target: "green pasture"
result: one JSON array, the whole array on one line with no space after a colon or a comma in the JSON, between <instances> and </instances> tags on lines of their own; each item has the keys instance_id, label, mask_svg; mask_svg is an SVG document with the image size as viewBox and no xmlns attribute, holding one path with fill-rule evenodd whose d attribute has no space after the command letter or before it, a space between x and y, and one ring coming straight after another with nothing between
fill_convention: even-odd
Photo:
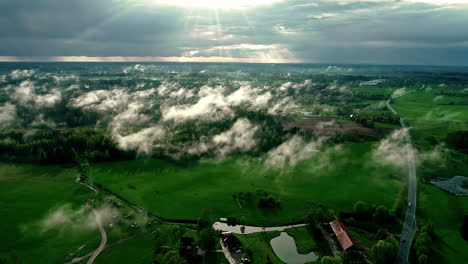
<instances>
[{"instance_id":1,"label":"green pasture","mask_svg":"<svg viewBox=\"0 0 468 264\"><path fill-rule=\"evenodd\" d=\"M270 244L271 239L280 235L280 232L276 231L272 232L266 232L258 233L243 235L235 235L241 242L245 250L250 249L253 253L253 263L268 263L267 259L268 260L275 264L282 264L283 262L277 257L272 248Z\"/></svg>"},{"instance_id":2,"label":"green pasture","mask_svg":"<svg viewBox=\"0 0 468 264\"><path fill-rule=\"evenodd\" d=\"M63 226L57 229L43 230L40 224L49 212L65 204L69 204L74 208L78 208L84 205L86 201L93 194L87 189L73 181L77 171L73 169L62 169L57 167L47 166L19 165L0 163L0 217L2 221L0 228L1 239L0 244L0 257L8 263L62 263L68 260L67 255L73 253L77 256L95 249L100 241L99 232L95 229L75 230L71 227ZM83 246L81 250L77 249Z\"/></svg>"},{"instance_id":3,"label":"green pasture","mask_svg":"<svg viewBox=\"0 0 468 264\"><path fill-rule=\"evenodd\" d=\"M288 234L294 238L296 244L297 250L299 254L305 254L309 253L312 251L318 252L318 246L316 242L313 238L311 233L305 225L301 227L287 229L285 230Z\"/></svg>"},{"instance_id":4,"label":"green pasture","mask_svg":"<svg viewBox=\"0 0 468 264\"><path fill-rule=\"evenodd\" d=\"M434 224L435 230L437 237L433 248L435 251L434 257L431 263L463 263L468 257L468 241L463 240L460 233L460 228L463 221L463 216L468 214L468 197L458 197L448 193L434 186L426 184L419 184L418 207L417 217L419 226L429 222Z\"/></svg>"},{"instance_id":5,"label":"green pasture","mask_svg":"<svg viewBox=\"0 0 468 264\"><path fill-rule=\"evenodd\" d=\"M372 204L385 205L390 208L394 205L400 190L403 186L401 179L404 173L375 163L372 159L371 151L375 146L375 142L364 143L349 143L341 146L341 150L318 154L311 159L301 162L294 167L280 170L269 169L258 159L244 157L230 158L221 161L211 160L204 160L192 163L186 166L180 166L160 160L140 160L112 163L99 163L92 166L91 173L91 180L106 187L128 200L139 205L160 216L177 219L198 219L203 209L209 210L214 219L231 216L243 218L248 224L259 225L272 225L285 224L303 220L306 210L312 207L314 203L320 203L339 210L350 211L357 200ZM251 192L255 195L257 190L266 191L281 201L281 209L265 212L254 206L242 206L233 198L233 194L241 192Z\"/></svg>"}]
</instances>

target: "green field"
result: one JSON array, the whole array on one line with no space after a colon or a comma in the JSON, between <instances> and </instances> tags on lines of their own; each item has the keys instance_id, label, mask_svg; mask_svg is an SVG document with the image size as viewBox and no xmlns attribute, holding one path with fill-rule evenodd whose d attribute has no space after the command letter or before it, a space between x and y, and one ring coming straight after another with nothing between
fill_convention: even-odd
<instances>
[{"instance_id":1,"label":"green field","mask_svg":"<svg viewBox=\"0 0 468 264\"><path fill-rule=\"evenodd\" d=\"M317 243L314 240L310 232L306 226L305 226L300 227L287 229L285 230L288 234L294 238L296 244L297 250L299 254L306 254L311 252L312 251L317 251L318 247Z\"/></svg>"},{"instance_id":2,"label":"green field","mask_svg":"<svg viewBox=\"0 0 468 264\"><path fill-rule=\"evenodd\" d=\"M199 161L183 167L159 160L140 160L115 163L100 163L92 166L91 179L134 203L138 204L156 214L167 218L184 219L197 219L203 209L208 209L215 218L232 216L245 218L246 223L257 225L273 225L284 224L302 220L306 210L316 203L321 203L339 210L351 210L354 203L361 200L371 204L381 204L391 208L394 204L402 185L401 180L389 176L402 173L394 169L382 166L372 161L371 151L375 143L366 141L365 143L348 143L342 146L342 150L329 155L331 165L323 166L323 158L316 157L302 162L286 173L280 170L266 170L264 165L243 157L226 159L222 161ZM241 208L232 195L239 192L255 192L261 189L280 199L281 209L274 212L263 213L257 208Z\"/></svg>"},{"instance_id":3,"label":"green field","mask_svg":"<svg viewBox=\"0 0 468 264\"><path fill-rule=\"evenodd\" d=\"M457 130L468 130L468 109L465 98L460 96L443 96L437 95L438 90L418 90L418 91L405 95L395 101L392 105L397 112L408 121L412 129L412 136L421 139L430 135L440 139L445 139L447 133Z\"/></svg>"},{"instance_id":4,"label":"green field","mask_svg":"<svg viewBox=\"0 0 468 264\"><path fill-rule=\"evenodd\" d=\"M244 235L236 235L239 239L244 247L252 251L253 253L253 263L267 263L268 258L272 263L277 264L281 264L283 263L275 254L272 249L270 244L270 240L275 237L279 236L280 232L274 231L276 232L266 232Z\"/></svg>"},{"instance_id":5,"label":"green field","mask_svg":"<svg viewBox=\"0 0 468 264\"><path fill-rule=\"evenodd\" d=\"M435 147L424 140L431 136L435 137L439 142L443 143L449 132L460 130L468 130L468 109L465 97L459 96L445 96L437 95L440 89L420 90L397 99L393 106L397 112L409 122L414 143L419 148L425 150ZM437 236L434 248L435 252L431 263L461 263L468 258L468 242L462 239L459 231L463 219L463 215L468 214L468 197L458 197L445 192L432 185L425 184L421 182L418 186L418 210L417 219L420 226L425 223L433 223ZM456 153L435 164L441 167L437 171L442 174L437 177L451 177L457 175L467 176L468 165L463 160L465 155L461 153ZM418 175L420 179L427 172L427 168L418 167Z\"/></svg>"},{"instance_id":6,"label":"green field","mask_svg":"<svg viewBox=\"0 0 468 264\"><path fill-rule=\"evenodd\" d=\"M78 256L82 253L87 253L97 247L100 241L100 236L97 229L86 229L78 231L66 226L60 228L43 231L38 224L50 211L64 204L69 204L74 208L82 207L92 194L88 189L74 182L76 171L72 169L64 169L48 166L14 165L1 163L0 168L0 217L2 221L0 228L1 239L0 244L0 256L9 263L64 263L67 255L73 252ZM83 246L81 250L75 251Z\"/></svg>"},{"instance_id":7,"label":"green field","mask_svg":"<svg viewBox=\"0 0 468 264\"><path fill-rule=\"evenodd\" d=\"M463 220L463 216L468 213L468 197L457 197L447 193L434 186L425 184L419 184L419 199L417 220L423 223L430 222L434 224L437 237L434 249L436 252L433 263L463 263L468 257L468 241L463 240L460 233L461 224Z\"/></svg>"}]
</instances>

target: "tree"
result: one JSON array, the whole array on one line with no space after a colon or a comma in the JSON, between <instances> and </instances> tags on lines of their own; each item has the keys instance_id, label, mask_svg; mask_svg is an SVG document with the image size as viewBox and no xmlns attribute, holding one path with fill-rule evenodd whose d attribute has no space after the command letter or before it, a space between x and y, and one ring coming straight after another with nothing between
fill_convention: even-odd
<instances>
[{"instance_id":1,"label":"tree","mask_svg":"<svg viewBox=\"0 0 468 264\"><path fill-rule=\"evenodd\" d=\"M334 210L332 209L327 208L322 205L319 205L314 208L308 211L307 215L306 216L306 221L312 229L313 229L315 225L320 223L327 222L334 220L336 216Z\"/></svg>"},{"instance_id":2,"label":"tree","mask_svg":"<svg viewBox=\"0 0 468 264\"><path fill-rule=\"evenodd\" d=\"M89 179L89 163L87 159L83 158L82 158L79 163L79 169L80 175L79 180L82 182L87 182Z\"/></svg>"},{"instance_id":3,"label":"tree","mask_svg":"<svg viewBox=\"0 0 468 264\"><path fill-rule=\"evenodd\" d=\"M388 231L386 229L382 229L382 228L378 230L375 236L375 239L378 240L382 240L386 239L389 235Z\"/></svg>"},{"instance_id":4,"label":"tree","mask_svg":"<svg viewBox=\"0 0 468 264\"><path fill-rule=\"evenodd\" d=\"M198 221L198 230L201 230L207 228L211 228L212 224L211 216L208 210L204 209L204 211L203 209L200 218L199 216L197 223Z\"/></svg>"},{"instance_id":5,"label":"tree","mask_svg":"<svg viewBox=\"0 0 468 264\"><path fill-rule=\"evenodd\" d=\"M200 247L205 250L211 250L215 249L216 246L218 233L212 228L206 228L200 231Z\"/></svg>"},{"instance_id":6,"label":"tree","mask_svg":"<svg viewBox=\"0 0 468 264\"><path fill-rule=\"evenodd\" d=\"M463 225L462 223L461 230L461 235L464 240L468 241L468 215L465 215L464 218Z\"/></svg>"},{"instance_id":7,"label":"tree","mask_svg":"<svg viewBox=\"0 0 468 264\"><path fill-rule=\"evenodd\" d=\"M373 216L375 221L378 222L382 223L387 222L390 217L390 215L389 211L385 206L381 205L382 206L378 206L375 211Z\"/></svg>"},{"instance_id":8,"label":"tree","mask_svg":"<svg viewBox=\"0 0 468 264\"><path fill-rule=\"evenodd\" d=\"M335 257L329 256L324 256L323 258L322 256L320 263L323 264L340 264L341 262L337 259Z\"/></svg>"},{"instance_id":9,"label":"tree","mask_svg":"<svg viewBox=\"0 0 468 264\"><path fill-rule=\"evenodd\" d=\"M399 246L398 242L393 236L389 236L387 239L383 240L379 240L372 248L372 253L377 264L389 264L393 263L398 250L398 246Z\"/></svg>"},{"instance_id":10,"label":"tree","mask_svg":"<svg viewBox=\"0 0 468 264\"><path fill-rule=\"evenodd\" d=\"M359 201L354 204L353 211L356 215L361 216L362 216L368 213L367 206L368 205L361 201Z\"/></svg>"},{"instance_id":11,"label":"tree","mask_svg":"<svg viewBox=\"0 0 468 264\"><path fill-rule=\"evenodd\" d=\"M238 221L237 222L237 218L233 217L227 217L227 225L232 226L236 226Z\"/></svg>"},{"instance_id":12,"label":"tree","mask_svg":"<svg viewBox=\"0 0 468 264\"><path fill-rule=\"evenodd\" d=\"M428 256L424 254L422 256L421 254L418 258L418 263L421 264L427 264L428 262Z\"/></svg>"}]
</instances>

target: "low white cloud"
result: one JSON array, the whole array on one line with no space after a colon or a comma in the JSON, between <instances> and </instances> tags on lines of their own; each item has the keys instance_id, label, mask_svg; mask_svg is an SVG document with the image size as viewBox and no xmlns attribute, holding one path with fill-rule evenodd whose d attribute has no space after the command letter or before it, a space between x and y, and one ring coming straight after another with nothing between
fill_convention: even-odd
<instances>
[{"instance_id":1,"label":"low white cloud","mask_svg":"<svg viewBox=\"0 0 468 264\"><path fill-rule=\"evenodd\" d=\"M391 96L392 98L401 96L402 95L406 93L406 88L402 88L395 90Z\"/></svg>"},{"instance_id":2,"label":"low white cloud","mask_svg":"<svg viewBox=\"0 0 468 264\"><path fill-rule=\"evenodd\" d=\"M195 104L190 104L170 106L166 106L162 108L163 118L165 120L172 120L178 122L197 119L206 120L218 120L227 116L232 116L233 112L232 107L242 105L250 109L258 109L266 107L272 96L270 92L257 88L253 88L249 85L242 85L240 88L225 96L225 88L221 86L212 87L210 86L205 86L201 87L197 95L199 98ZM158 91L161 94L167 93L165 87L162 92Z\"/></svg>"},{"instance_id":3,"label":"low white cloud","mask_svg":"<svg viewBox=\"0 0 468 264\"><path fill-rule=\"evenodd\" d=\"M50 92L50 93L43 95L39 95L35 96L34 100L36 105L40 107L51 107L53 106L60 101L61 101L62 97L61 96L61 92L57 89L52 89Z\"/></svg>"},{"instance_id":4,"label":"low white cloud","mask_svg":"<svg viewBox=\"0 0 468 264\"><path fill-rule=\"evenodd\" d=\"M74 74L70 75L65 75L61 76L55 75L51 77L53 78L55 83L59 83L69 81L79 81L79 77L77 75L73 75Z\"/></svg>"},{"instance_id":5,"label":"low white cloud","mask_svg":"<svg viewBox=\"0 0 468 264\"><path fill-rule=\"evenodd\" d=\"M212 141L217 147L217 152L222 156L224 156L235 151L248 151L254 148L257 143L254 137L260 127L252 124L249 120L244 118L239 118L229 130L222 133L214 136Z\"/></svg>"},{"instance_id":6,"label":"low white cloud","mask_svg":"<svg viewBox=\"0 0 468 264\"><path fill-rule=\"evenodd\" d=\"M117 134L113 136L118 145L122 150L128 151L130 150L135 151L139 154L151 154L157 144L156 141L161 141L166 139L165 137L167 134L163 128L159 126L153 126L151 127L145 128L135 133L124 135Z\"/></svg>"},{"instance_id":7,"label":"low white cloud","mask_svg":"<svg viewBox=\"0 0 468 264\"><path fill-rule=\"evenodd\" d=\"M203 137L196 144L191 144L184 149L184 151L190 154L195 155L211 152L216 153L220 158L234 152L246 152L252 150L257 145L257 141L255 138L256 133L260 130L259 126L251 123L247 118L239 118L230 129L219 134L215 135L211 138Z\"/></svg>"},{"instance_id":8,"label":"low white cloud","mask_svg":"<svg viewBox=\"0 0 468 264\"><path fill-rule=\"evenodd\" d=\"M41 233L53 230L61 232L78 232L86 230L97 229L97 224L95 216L89 207L83 206L79 208L74 208L69 204L65 204L50 212L40 221L33 225L39 227L36 230ZM118 211L104 206L94 209L96 213L101 217L101 222L105 225L111 221L113 215L118 215ZM32 226L26 226L31 228Z\"/></svg>"},{"instance_id":9,"label":"low white cloud","mask_svg":"<svg viewBox=\"0 0 468 264\"><path fill-rule=\"evenodd\" d=\"M150 89L137 91L133 93L129 93L126 89L120 88L116 88L112 90L95 90L84 94L72 99L70 103L73 107L96 111L99 112L106 112L113 111L117 112L120 110L125 109L126 104L133 102L137 100L146 98L150 96L155 93L155 89Z\"/></svg>"},{"instance_id":10,"label":"low white cloud","mask_svg":"<svg viewBox=\"0 0 468 264\"><path fill-rule=\"evenodd\" d=\"M10 124L16 120L16 106L12 104L8 103L7 103L2 106L0 106L0 128L8 127Z\"/></svg>"},{"instance_id":11,"label":"low white cloud","mask_svg":"<svg viewBox=\"0 0 468 264\"><path fill-rule=\"evenodd\" d=\"M286 97L276 102L268 109L268 113L272 115L285 114L286 114L298 108L297 104L294 101L291 97Z\"/></svg>"},{"instance_id":12,"label":"low white cloud","mask_svg":"<svg viewBox=\"0 0 468 264\"><path fill-rule=\"evenodd\" d=\"M29 81L24 81L20 83L20 85L14 88L14 92L13 99L17 100L19 104L26 104L33 99L35 87L33 82Z\"/></svg>"},{"instance_id":13,"label":"low white cloud","mask_svg":"<svg viewBox=\"0 0 468 264\"><path fill-rule=\"evenodd\" d=\"M279 169L284 168L289 166L294 167L297 163L301 161L306 160L320 153L324 141L323 137L315 141L306 142L302 137L296 135L291 138L280 145L276 148L268 152L266 157L265 164L270 167Z\"/></svg>"},{"instance_id":14,"label":"low white cloud","mask_svg":"<svg viewBox=\"0 0 468 264\"><path fill-rule=\"evenodd\" d=\"M9 75L11 79L16 80L23 79L31 77L35 74L35 71L33 70L13 70Z\"/></svg>"},{"instance_id":15,"label":"low white cloud","mask_svg":"<svg viewBox=\"0 0 468 264\"><path fill-rule=\"evenodd\" d=\"M122 89L116 89L112 90L97 90L89 92L71 100L72 105L77 108L83 108L88 110L92 110L102 112L106 112L114 109L121 106L128 101L128 94Z\"/></svg>"},{"instance_id":16,"label":"low white cloud","mask_svg":"<svg viewBox=\"0 0 468 264\"><path fill-rule=\"evenodd\" d=\"M31 127L38 128L55 128L56 126L55 122L51 121L52 120L45 119L44 115L43 114L39 114L35 119L30 125Z\"/></svg>"},{"instance_id":17,"label":"low white cloud","mask_svg":"<svg viewBox=\"0 0 468 264\"><path fill-rule=\"evenodd\" d=\"M379 163L384 165L388 165L397 167L402 168L406 167L408 163L408 155L407 150L404 139L406 133L408 133L407 129L400 129L395 131L385 138L380 141L378 146L373 152L373 157L375 161Z\"/></svg>"}]
</instances>

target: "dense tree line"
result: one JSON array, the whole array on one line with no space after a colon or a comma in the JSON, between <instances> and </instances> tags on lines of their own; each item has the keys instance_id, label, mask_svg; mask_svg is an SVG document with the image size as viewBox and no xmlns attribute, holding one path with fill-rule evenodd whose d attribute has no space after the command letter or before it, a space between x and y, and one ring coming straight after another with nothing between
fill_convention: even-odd
<instances>
[{"instance_id":1,"label":"dense tree line","mask_svg":"<svg viewBox=\"0 0 468 264\"><path fill-rule=\"evenodd\" d=\"M430 225L425 225L421 227L415 239L414 247L416 255L417 263L420 264L425 264L430 263L430 256L432 252L432 246L435 235L433 225L429 224Z\"/></svg>"},{"instance_id":2,"label":"dense tree line","mask_svg":"<svg viewBox=\"0 0 468 264\"><path fill-rule=\"evenodd\" d=\"M464 215L463 222L461 226L460 232L463 239L467 241L468 241L468 215Z\"/></svg>"},{"instance_id":3,"label":"dense tree line","mask_svg":"<svg viewBox=\"0 0 468 264\"><path fill-rule=\"evenodd\" d=\"M446 142L448 146L452 148L460 151L466 153L468 153L468 130L464 130L466 131L458 131L452 132L447 135Z\"/></svg>"},{"instance_id":4,"label":"dense tree line","mask_svg":"<svg viewBox=\"0 0 468 264\"><path fill-rule=\"evenodd\" d=\"M104 130L88 128L75 128L73 129L41 130L34 131L22 130L13 130L0 132L0 154L3 159L18 161L27 161L38 162L46 164L63 163L79 163L83 157L92 161L114 160L120 158L123 154L116 146L109 134Z\"/></svg>"}]
</instances>

